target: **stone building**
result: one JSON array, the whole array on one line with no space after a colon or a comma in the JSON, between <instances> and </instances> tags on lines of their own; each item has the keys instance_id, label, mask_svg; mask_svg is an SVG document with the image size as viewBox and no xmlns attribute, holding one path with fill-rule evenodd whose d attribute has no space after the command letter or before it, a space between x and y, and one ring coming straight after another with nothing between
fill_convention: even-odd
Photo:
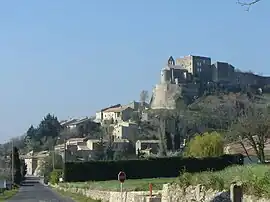
<instances>
[{"instance_id":1,"label":"stone building","mask_svg":"<svg viewBox=\"0 0 270 202\"><path fill-rule=\"evenodd\" d=\"M108 110L103 111L103 121L106 120L110 121L111 120L120 122L122 121L126 121L130 119L131 117L131 115L133 111L133 109L129 107L122 107L121 105L121 107L106 109Z\"/></svg>"},{"instance_id":2,"label":"stone building","mask_svg":"<svg viewBox=\"0 0 270 202\"><path fill-rule=\"evenodd\" d=\"M120 122L114 126L114 129L112 134L115 140L116 139L131 139L137 136L138 130L138 125L134 123L130 122Z\"/></svg>"},{"instance_id":3,"label":"stone building","mask_svg":"<svg viewBox=\"0 0 270 202\"><path fill-rule=\"evenodd\" d=\"M231 65L225 62L214 62L216 63L212 64L212 77L214 82L222 81L231 82L233 80L235 71L235 68Z\"/></svg>"},{"instance_id":4,"label":"stone building","mask_svg":"<svg viewBox=\"0 0 270 202\"><path fill-rule=\"evenodd\" d=\"M212 81L212 73L211 62L211 58L207 57L199 56L187 55L189 56L185 56L182 58L177 58L175 62L176 67L177 66L180 66L181 68L186 70L190 73L196 78L199 78L200 80L205 82Z\"/></svg>"}]
</instances>

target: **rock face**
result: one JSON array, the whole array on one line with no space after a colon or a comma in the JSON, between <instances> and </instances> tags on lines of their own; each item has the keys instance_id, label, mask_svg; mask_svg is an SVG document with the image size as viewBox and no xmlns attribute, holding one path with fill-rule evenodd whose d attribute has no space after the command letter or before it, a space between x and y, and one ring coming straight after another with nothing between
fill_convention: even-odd
<instances>
[{"instance_id":1,"label":"rock face","mask_svg":"<svg viewBox=\"0 0 270 202\"><path fill-rule=\"evenodd\" d=\"M176 107L176 98L182 94L182 89L178 84L162 83L161 84L157 84L153 90L152 99L151 97L150 107L153 109L175 109Z\"/></svg>"}]
</instances>

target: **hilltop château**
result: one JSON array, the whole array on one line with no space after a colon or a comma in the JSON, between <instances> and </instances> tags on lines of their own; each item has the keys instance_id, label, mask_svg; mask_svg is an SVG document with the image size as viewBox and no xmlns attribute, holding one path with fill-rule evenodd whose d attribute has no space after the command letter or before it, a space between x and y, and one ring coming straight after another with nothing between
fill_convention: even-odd
<instances>
[{"instance_id":1,"label":"hilltop ch\u00e2teau","mask_svg":"<svg viewBox=\"0 0 270 202\"><path fill-rule=\"evenodd\" d=\"M192 97L199 95L199 89L202 84L211 83L224 83L232 85L239 85L244 86L251 85L255 85L260 88L262 88L270 84L270 77L266 77L257 75L250 72L244 72L236 71L234 66L228 63L224 62L216 62L212 64L210 57L188 55L184 57L175 59L171 56L168 60L166 66L161 70L160 81L155 87L153 91L152 97L150 102L151 108L156 109L172 109L176 108L176 98L182 97L185 93Z\"/></svg>"}]
</instances>

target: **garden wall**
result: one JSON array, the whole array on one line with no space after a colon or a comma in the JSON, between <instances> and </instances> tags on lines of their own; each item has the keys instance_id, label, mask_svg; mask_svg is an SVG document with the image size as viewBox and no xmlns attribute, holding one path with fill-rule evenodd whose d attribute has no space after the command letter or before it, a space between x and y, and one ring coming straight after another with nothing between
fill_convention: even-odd
<instances>
[{"instance_id":1,"label":"garden wall","mask_svg":"<svg viewBox=\"0 0 270 202\"><path fill-rule=\"evenodd\" d=\"M93 199L99 199L103 202L151 202L149 201L156 202L188 202L192 201L209 202L215 202L213 201L219 202L221 201L226 202L231 202L230 197L230 192L228 191L219 192L211 189L207 191L203 186L197 185L199 186L191 186L184 189L179 186L180 185L174 184L164 184L163 190L152 192L155 196L151 201L149 198L149 192L124 192L121 200L121 193L119 192L102 191L86 189L76 188L65 188L58 186L55 188L74 193L79 193L89 197ZM269 202L270 200L263 198L258 198L253 196L243 195L243 202Z\"/></svg>"}]
</instances>

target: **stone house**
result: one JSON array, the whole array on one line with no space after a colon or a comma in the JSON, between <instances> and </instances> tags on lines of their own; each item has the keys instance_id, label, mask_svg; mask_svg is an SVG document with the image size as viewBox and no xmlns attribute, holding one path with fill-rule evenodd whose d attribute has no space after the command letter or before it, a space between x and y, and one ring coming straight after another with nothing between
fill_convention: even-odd
<instances>
[{"instance_id":1,"label":"stone house","mask_svg":"<svg viewBox=\"0 0 270 202\"><path fill-rule=\"evenodd\" d=\"M96 115L94 121L98 123L104 122L103 121L103 112L109 109L113 108L117 108L121 107L121 104L115 104L117 105L112 105L112 106L99 110L101 111L96 112Z\"/></svg>"},{"instance_id":2,"label":"stone house","mask_svg":"<svg viewBox=\"0 0 270 202\"><path fill-rule=\"evenodd\" d=\"M44 151L37 153L35 153L32 151L27 154L23 156L20 157L25 160L25 163L27 167L27 175L32 175L39 176L39 172L40 174L42 164L43 164L46 157L49 156L49 152L48 151Z\"/></svg>"},{"instance_id":3,"label":"stone house","mask_svg":"<svg viewBox=\"0 0 270 202\"><path fill-rule=\"evenodd\" d=\"M157 154L158 153L159 145L159 140L138 140L136 143L136 153L138 156L138 151L149 153Z\"/></svg>"},{"instance_id":4,"label":"stone house","mask_svg":"<svg viewBox=\"0 0 270 202\"><path fill-rule=\"evenodd\" d=\"M113 133L112 134L115 140L118 139L134 139L134 137L136 137L138 133L138 125L136 123L128 122L118 122L114 127Z\"/></svg>"},{"instance_id":5,"label":"stone house","mask_svg":"<svg viewBox=\"0 0 270 202\"><path fill-rule=\"evenodd\" d=\"M77 145L81 143L84 143L89 139L85 138L71 138L66 141L66 145Z\"/></svg>"},{"instance_id":6,"label":"stone house","mask_svg":"<svg viewBox=\"0 0 270 202\"><path fill-rule=\"evenodd\" d=\"M129 107L120 107L116 108L111 108L104 111L103 112L103 121L105 120L109 121L113 120L118 122L125 121L129 120L133 111L133 109Z\"/></svg>"}]
</instances>

